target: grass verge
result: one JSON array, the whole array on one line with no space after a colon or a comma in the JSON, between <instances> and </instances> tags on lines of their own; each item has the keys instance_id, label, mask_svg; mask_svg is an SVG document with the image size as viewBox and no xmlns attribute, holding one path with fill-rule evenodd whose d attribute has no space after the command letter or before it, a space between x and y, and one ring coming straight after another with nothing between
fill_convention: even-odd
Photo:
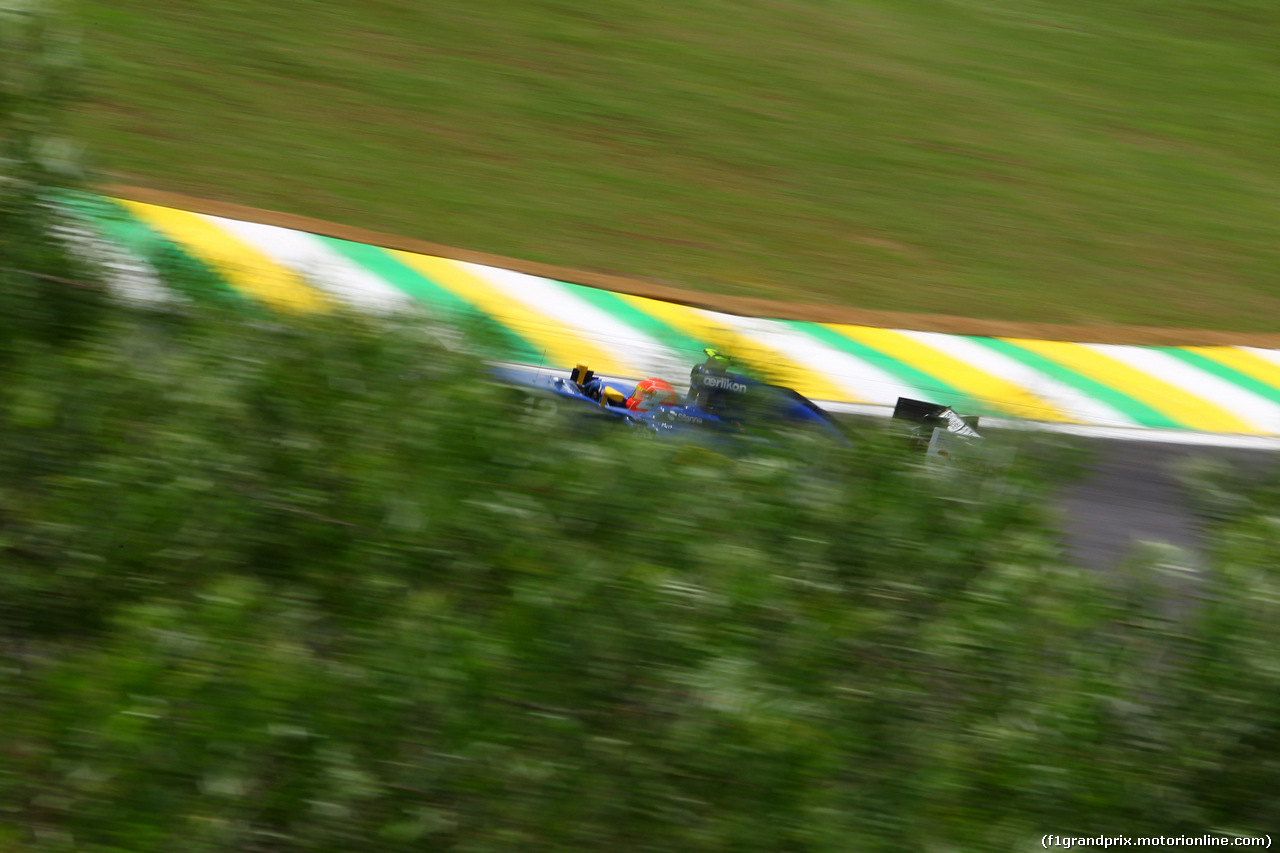
<instances>
[{"instance_id":1,"label":"grass verge","mask_svg":"<svg viewBox=\"0 0 1280 853\"><path fill-rule=\"evenodd\" d=\"M696 0L673 7L624 0L604 6L561 0L464 5L285 0L267 5L232 0L200 8L151 0L79 0L98 84L76 127L118 179L385 230L472 249L599 271L622 272L727 294L1016 321L1112 323L1269 332L1280 301L1273 279L1278 181L1275 30L1280 9L1259 0L1207 5L1186 0L1058 3L1003 0L729 3Z\"/></svg>"}]
</instances>

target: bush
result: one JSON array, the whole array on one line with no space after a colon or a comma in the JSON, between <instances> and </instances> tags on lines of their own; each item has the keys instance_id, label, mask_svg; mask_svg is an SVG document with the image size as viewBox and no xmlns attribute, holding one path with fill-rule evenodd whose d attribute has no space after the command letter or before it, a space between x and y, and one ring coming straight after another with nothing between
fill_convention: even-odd
<instances>
[{"instance_id":1,"label":"bush","mask_svg":"<svg viewBox=\"0 0 1280 853\"><path fill-rule=\"evenodd\" d=\"M1041 505L1051 479L1028 460L940 471L871 427L847 450L799 438L756 448L736 462L618 431L589 439L564 419L529 417L485 381L474 359L442 348L420 328L346 316L265 323L211 313L181 315L116 307L89 341L21 362L1 392L0 468L8 472L0 496L0 625L12 664L3 687L11 742L0 798L21 841L49 850L72 838L88 849L402 849L428 842L446 849L777 849L914 848L944 842L1003 849L1087 815L1165 830L1194 823L1196 790L1146 760L1179 745L1132 708L1142 692L1173 693L1146 676L1151 629L1129 627L1154 605L1062 566Z\"/></svg>"},{"instance_id":2,"label":"bush","mask_svg":"<svg viewBox=\"0 0 1280 853\"><path fill-rule=\"evenodd\" d=\"M32 344L57 344L82 336L102 310L103 297L93 265L78 257L65 240L69 224L49 201L54 188L78 186L81 177L73 147L60 136L65 107L77 92L78 62L75 41L43 3L0 0L0 370L15 349Z\"/></svg>"}]
</instances>

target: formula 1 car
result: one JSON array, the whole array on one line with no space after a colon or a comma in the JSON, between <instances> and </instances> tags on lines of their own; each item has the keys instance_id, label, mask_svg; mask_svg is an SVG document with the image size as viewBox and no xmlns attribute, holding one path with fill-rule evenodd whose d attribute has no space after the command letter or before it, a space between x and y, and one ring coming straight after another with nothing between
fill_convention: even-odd
<instances>
[{"instance_id":1,"label":"formula 1 car","mask_svg":"<svg viewBox=\"0 0 1280 853\"><path fill-rule=\"evenodd\" d=\"M688 394L680 396L670 384L656 377L634 383L597 377L586 365L579 365L566 377L539 370L532 376L527 368L497 368L499 379L516 387L550 393L542 400L559 399L586 412L660 434L696 432L714 438L763 437L780 427L814 432L837 443L848 444L849 438L830 414L795 390L727 371L728 358L708 348L708 360L691 369ZM899 397L892 417L912 424L908 434L911 442L934 462L949 462L964 443L980 439L977 416L963 417L947 406Z\"/></svg>"},{"instance_id":2,"label":"formula 1 car","mask_svg":"<svg viewBox=\"0 0 1280 853\"><path fill-rule=\"evenodd\" d=\"M527 369L506 367L495 370L499 379L516 387L550 393L553 398L599 416L661 434L696 433L713 438L760 437L781 427L813 431L835 442L848 443L848 438L831 415L796 391L726 370L728 359L709 349L707 362L695 366L691 372L688 394L681 395L666 381L650 377L637 383L598 377L585 365L577 365L568 377L541 370L532 376Z\"/></svg>"}]
</instances>

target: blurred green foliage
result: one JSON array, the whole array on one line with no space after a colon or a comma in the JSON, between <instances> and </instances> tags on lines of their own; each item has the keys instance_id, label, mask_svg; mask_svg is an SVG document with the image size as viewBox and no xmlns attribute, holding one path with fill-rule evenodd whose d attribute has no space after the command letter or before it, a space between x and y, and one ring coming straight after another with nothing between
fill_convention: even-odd
<instances>
[{"instance_id":1,"label":"blurred green foliage","mask_svg":"<svg viewBox=\"0 0 1280 853\"><path fill-rule=\"evenodd\" d=\"M112 306L91 337L57 351L39 347L13 362L0 393L0 698L7 739L0 755L0 805L10 847L37 850L451 850L596 849L669 850L1013 849L1049 830L1167 832L1217 826L1256 827L1273 811L1266 641L1246 635L1271 615L1234 574L1214 575L1221 599L1175 620L1180 594L1144 564L1110 579L1063 566L1042 506L1052 480L1030 448L1009 459L937 471L889 434L868 427L848 450L798 438L756 448L735 463L622 431L591 434L563 417L529 413L487 382L470 356L441 348L421 326L350 317L264 322L239 315Z\"/></svg>"},{"instance_id":2,"label":"blurred green foliage","mask_svg":"<svg viewBox=\"0 0 1280 853\"><path fill-rule=\"evenodd\" d=\"M75 41L62 24L39 3L0 0L0 371L18 337L54 344L82 335L101 309L102 296L94 269L68 250L62 234L69 225L48 201L51 188L75 183L80 177L75 149L62 134L68 104L77 96L79 64Z\"/></svg>"}]
</instances>

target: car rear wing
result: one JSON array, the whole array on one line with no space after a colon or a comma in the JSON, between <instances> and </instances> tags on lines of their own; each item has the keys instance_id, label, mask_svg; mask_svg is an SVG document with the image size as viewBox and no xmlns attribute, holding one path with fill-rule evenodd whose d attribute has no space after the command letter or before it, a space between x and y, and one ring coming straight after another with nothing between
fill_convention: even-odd
<instances>
[{"instance_id":1,"label":"car rear wing","mask_svg":"<svg viewBox=\"0 0 1280 853\"><path fill-rule=\"evenodd\" d=\"M977 431L979 420L978 416L960 416L954 410L947 406L906 398L898 398L893 414L893 418L912 422L924 427L941 428L966 438L982 438Z\"/></svg>"},{"instance_id":2,"label":"car rear wing","mask_svg":"<svg viewBox=\"0 0 1280 853\"><path fill-rule=\"evenodd\" d=\"M917 424L915 438L919 446L923 447L931 462L942 463L949 462L961 444L983 437L977 432L978 416L959 416L951 407L899 397L893 413L893 418Z\"/></svg>"}]
</instances>

